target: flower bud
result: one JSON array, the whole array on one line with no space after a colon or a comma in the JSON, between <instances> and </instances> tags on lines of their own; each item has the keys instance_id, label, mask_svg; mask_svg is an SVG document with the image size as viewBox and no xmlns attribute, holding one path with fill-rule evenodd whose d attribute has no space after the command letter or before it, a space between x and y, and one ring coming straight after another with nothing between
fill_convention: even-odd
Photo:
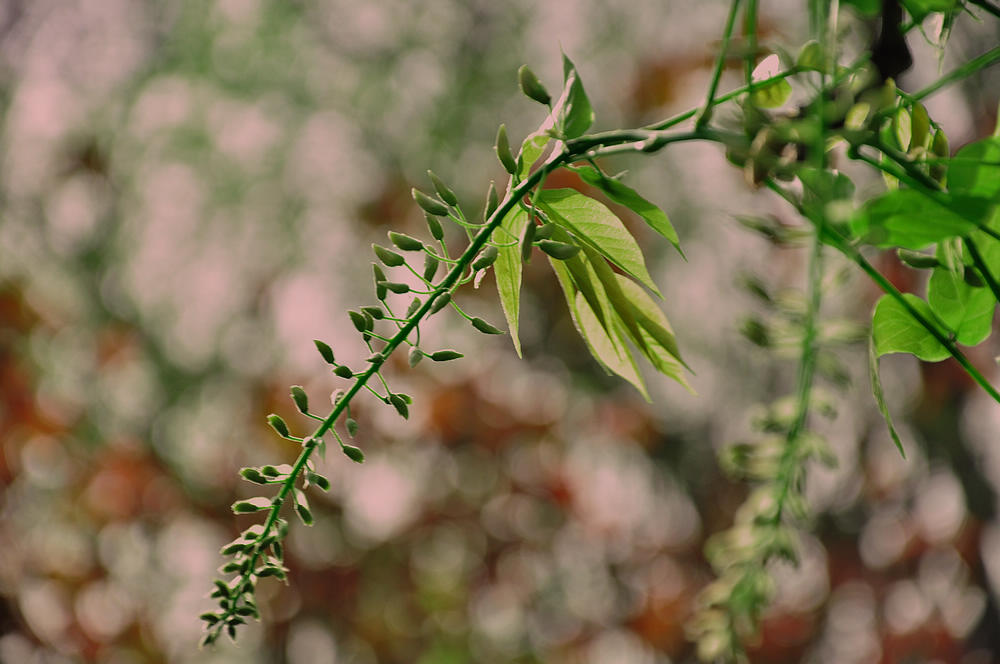
<instances>
[{"instance_id":1,"label":"flower bud","mask_svg":"<svg viewBox=\"0 0 1000 664\"><path fill-rule=\"evenodd\" d=\"M319 340L314 340L314 343L323 360L329 364L334 364L335 362L334 354L330 346L324 342Z\"/></svg>"},{"instance_id":2,"label":"flower bud","mask_svg":"<svg viewBox=\"0 0 1000 664\"><path fill-rule=\"evenodd\" d=\"M483 319L477 317L472 319L472 323L473 327L484 334L499 335L504 334L503 331L493 326Z\"/></svg>"},{"instance_id":3,"label":"flower bud","mask_svg":"<svg viewBox=\"0 0 1000 664\"><path fill-rule=\"evenodd\" d=\"M456 206L458 202L457 196L455 194L436 174L429 170L427 172L438 195L445 203L452 206Z\"/></svg>"},{"instance_id":4,"label":"flower bud","mask_svg":"<svg viewBox=\"0 0 1000 664\"><path fill-rule=\"evenodd\" d=\"M302 414L307 414L309 410L308 401L308 396L302 387L297 385L291 386L291 397L297 408Z\"/></svg>"},{"instance_id":5,"label":"flower bud","mask_svg":"<svg viewBox=\"0 0 1000 664\"><path fill-rule=\"evenodd\" d=\"M267 420L270 425L281 437L289 437L289 430L284 420L278 414L271 414L267 416Z\"/></svg>"},{"instance_id":6,"label":"flower bud","mask_svg":"<svg viewBox=\"0 0 1000 664\"><path fill-rule=\"evenodd\" d=\"M575 256L581 250L578 246L571 244L550 240L539 240L536 244L542 251L550 256L559 260L566 260Z\"/></svg>"},{"instance_id":7,"label":"flower bud","mask_svg":"<svg viewBox=\"0 0 1000 664\"><path fill-rule=\"evenodd\" d=\"M411 192L414 199L421 208L426 212L435 216L446 216L448 211L444 204L435 200L414 187Z\"/></svg>"},{"instance_id":8,"label":"flower bud","mask_svg":"<svg viewBox=\"0 0 1000 664\"><path fill-rule=\"evenodd\" d=\"M343 453L351 460L357 463L363 463L365 459L363 451L356 447L349 445L344 445L342 448Z\"/></svg>"},{"instance_id":9,"label":"flower bud","mask_svg":"<svg viewBox=\"0 0 1000 664\"><path fill-rule=\"evenodd\" d=\"M374 252L381 262L387 266L392 267L397 267L402 265L405 263L405 259L399 254L389 249L377 244L372 245Z\"/></svg>"},{"instance_id":10,"label":"flower bud","mask_svg":"<svg viewBox=\"0 0 1000 664\"><path fill-rule=\"evenodd\" d=\"M405 234L392 231L388 231L388 236L391 242L400 249L406 251L422 251L424 247L423 243L417 239Z\"/></svg>"},{"instance_id":11,"label":"flower bud","mask_svg":"<svg viewBox=\"0 0 1000 664\"><path fill-rule=\"evenodd\" d=\"M447 361L458 359L465 356L463 354L457 351L449 349L443 349L430 354L429 357L432 361L438 362Z\"/></svg>"},{"instance_id":12,"label":"flower bud","mask_svg":"<svg viewBox=\"0 0 1000 664\"><path fill-rule=\"evenodd\" d=\"M514 175L518 169L511 151L505 125L501 124L499 127L495 143L495 150L499 160L507 172Z\"/></svg>"},{"instance_id":13,"label":"flower bud","mask_svg":"<svg viewBox=\"0 0 1000 664\"><path fill-rule=\"evenodd\" d=\"M429 214L425 214L426 222L430 233L434 239L439 241L443 239L444 233L442 226L436 217Z\"/></svg>"},{"instance_id":14,"label":"flower bud","mask_svg":"<svg viewBox=\"0 0 1000 664\"><path fill-rule=\"evenodd\" d=\"M430 254L425 254L423 276L426 281L431 282L436 275L439 265L439 260Z\"/></svg>"},{"instance_id":15,"label":"flower bud","mask_svg":"<svg viewBox=\"0 0 1000 664\"><path fill-rule=\"evenodd\" d=\"M543 85L532 71L526 65L522 65L518 71L519 86L523 94L529 98L544 105L549 105L551 102L551 97Z\"/></svg>"},{"instance_id":16,"label":"flower bud","mask_svg":"<svg viewBox=\"0 0 1000 664\"><path fill-rule=\"evenodd\" d=\"M483 270L491 266L496 260L498 256L498 247L491 245L485 248L474 261L471 268L475 271Z\"/></svg>"}]
</instances>

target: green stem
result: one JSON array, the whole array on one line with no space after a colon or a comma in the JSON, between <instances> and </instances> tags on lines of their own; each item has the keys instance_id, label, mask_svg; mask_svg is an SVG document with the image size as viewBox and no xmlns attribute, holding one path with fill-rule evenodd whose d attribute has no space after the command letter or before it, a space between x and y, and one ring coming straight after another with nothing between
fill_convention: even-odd
<instances>
[{"instance_id":1,"label":"green stem","mask_svg":"<svg viewBox=\"0 0 1000 664\"><path fill-rule=\"evenodd\" d=\"M802 342L797 385L797 395L795 416L788 431L777 475L778 486L775 501L774 524L780 523L788 496L798 475L795 471L799 460L799 440L806 427L809 409L817 355L816 341L817 335L817 322L821 302L823 225L822 220L814 231L809 260L808 279L807 306L803 322L804 332Z\"/></svg>"},{"instance_id":2,"label":"green stem","mask_svg":"<svg viewBox=\"0 0 1000 664\"><path fill-rule=\"evenodd\" d=\"M245 583L252 574L264 549L263 543L268 538L278 519L281 508L310 459L322 437L333 428L334 424L360 390L367 387L368 381L377 374L386 360L409 336L418 326L419 322L428 314L435 300L455 286L465 269L486 244L494 231L499 227L507 213L517 205L519 200L546 176L549 170L572 160L578 153L567 150L552 158L547 164L530 175L511 191L510 195L502 202L456 261L455 265L434 289L431 295L388 342L379 353L380 358L370 362L367 370L355 377L354 381L330 412L309 438L305 439L302 450L296 459L290 472L273 499L261 532L254 541L252 554L247 571L239 577L239 582L232 588L229 596L232 601L230 611L216 624L221 628L236 609L236 602Z\"/></svg>"},{"instance_id":3,"label":"green stem","mask_svg":"<svg viewBox=\"0 0 1000 664\"><path fill-rule=\"evenodd\" d=\"M747 45L747 51L745 56L744 65L745 82L748 85L752 83L752 74L755 67L757 54L757 24L758 4L757 0L748 0L745 15L744 34Z\"/></svg>"},{"instance_id":4,"label":"green stem","mask_svg":"<svg viewBox=\"0 0 1000 664\"><path fill-rule=\"evenodd\" d=\"M716 61L705 104L696 122L696 129L700 129L710 120L715 96L724 66L740 0L732 0L724 32L722 43Z\"/></svg>"},{"instance_id":5,"label":"green stem","mask_svg":"<svg viewBox=\"0 0 1000 664\"><path fill-rule=\"evenodd\" d=\"M862 256L860 252L838 233L828 226L822 239L828 243L854 262L886 293L895 299L913 318L922 327L941 344L975 382L996 401L1000 404L1000 394L972 364L953 342L911 304L895 286ZM787 192L769 178L766 185L804 214L800 204Z\"/></svg>"},{"instance_id":6,"label":"green stem","mask_svg":"<svg viewBox=\"0 0 1000 664\"><path fill-rule=\"evenodd\" d=\"M716 106L753 91L766 87L776 81L783 80L799 73L798 69L794 67L771 77L742 86L714 99L711 105ZM696 116L700 109L695 108L672 117L642 128L648 130L662 130L671 128Z\"/></svg>"},{"instance_id":7,"label":"green stem","mask_svg":"<svg viewBox=\"0 0 1000 664\"><path fill-rule=\"evenodd\" d=\"M911 96L916 100L925 98L940 89L954 82L967 77L995 63L1000 60L1000 47L996 47L967 62Z\"/></svg>"}]
</instances>

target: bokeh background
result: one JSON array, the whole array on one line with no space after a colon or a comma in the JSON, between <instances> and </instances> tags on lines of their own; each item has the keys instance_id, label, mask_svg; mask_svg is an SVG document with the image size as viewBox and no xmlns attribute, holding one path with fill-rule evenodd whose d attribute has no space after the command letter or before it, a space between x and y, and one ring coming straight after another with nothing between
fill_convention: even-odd
<instances>
[{"instance_id":1,"label":"bokeh background","mask_svg":"<svg viewBox=\"0 0 1000 664\"><path fill-rule=\"evenodd\" d=\"M356 409L368 462L359 467L334 453L322 465L334 488L311 497L317 524L291 527L288 584L261 582L262 622L243 629L239 643L201 652L195 648L221 546L255 519L231 515L229 504L254 490L236 477L241 466L291 461L297 452L266 429L265 415L274 411L305 430L287 396L289 384L302 384L320 406L338 383L315 353L311 339L324 339L350 364L366 356L344 312L372 301L368 246L391 228L421 235L424 224L408 193L434 168L477 211L489 180L503 174L490 149L501 120L517 140L541 122L540 108L517 93L516 68L526 62L554 89L560 79L560 47L575 59L604 129L652 121L696 105L703 94L727 7L723 2L462 0L347 2L336 0L1 0L0 22L0 662L23 663L257 662L298 664L651 663L693 661L682 627L710 573L701 553L706 536L727 527L747 488L722 476L715 458L724 445L746 439L758 406L791 390L795 367L743 338L747 317L769 314L743 286L751 279L794 311L804 256L744 230L733 215L760 215L786 225L798 223L773 196L751 190L715 147L680 146L659 157L608 164L672 215L688 260L626 216L643 246L687 360L698 396L648 372L653 404L598 369L571 327L555 281L538 259L526 271L522 318L525 359L518 361L507 337L485 337L441 314L424 329L425 337L468 354L460 363L389 369L395 388L415 396L409 422L362 398ZM901 460L870 402L863 344L847 345L824 362L828 398L839 415L815 422L839 454L837 469L811 468L807 493L815 515L798 570L778 565L779 596L750 655L759 662L1000 662L1000 534L995 515L1000 473L1000 411L950 364L924 365L892 356L882 362L888 396L908 448ZM957 146L993 131L1000 81L989 73L943 92L927 105ZM831 261L826 316L862 326L878 293ZM763 43L793 50L805 39L801 2L761 2ZM995 45L997 29L963 16L956 25L943 67ZM492 281L459 294L463 307L498 324L502 319ZM911 90L935 77L938 53L916 34L917 66L902 81ZM917 279L883 255L877 262L900 284L919 291ZM995 338L972 354L995 379ZM860 179L860 194L879 191L880 179ZM723 87L738 82L736 62Z\"/></svg>"}]
</instances>

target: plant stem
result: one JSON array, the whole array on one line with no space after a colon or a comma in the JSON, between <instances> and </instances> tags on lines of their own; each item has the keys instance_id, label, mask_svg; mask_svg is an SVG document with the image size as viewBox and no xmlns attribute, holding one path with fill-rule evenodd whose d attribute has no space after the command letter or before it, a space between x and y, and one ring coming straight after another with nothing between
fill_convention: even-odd
<instances>
[{"instance_id":1,"label":"plant stem","mask_svg":"<svg viewBox=\"0 0 1000 664\"><path fill-rule=\"evenodd\" d=\"M994 400L1000 403L1000 394L972 364L956 345L931 322L917 310L912 305L894 285L865 259L858 249L851 245L845 238L828 226L823 239L858 265L886 293L893 297L913 318L922 327L941 344L975 382L981 386ZM787 192L775 183L772 179L768 178L765 183L774 191L804 214L800 204Z\"/></svg>"},{"instance_id":2,"label":"plant stem","mask_svg":"<svg viewBox=\"0 0 1000 664\"><path fill-rule=\"evenodd\" d=\"M920 100L932 94L943 87L969 76L995 63L1000 60L1000 45L967 62L934 82L930 85L911 95L914 100Z\"/></svg>"},{"instance_id":3,"label":"plant stem","mask_svg":"<svg viewBox=\"0 0 1000 664\"><path fill-rule=\"evenodd\" d=\"M563 152L553 155L547 163L518 184L498 207L476 235L445 277L434 289L429 297L379 352L378 358L370 362L367 370L355 377L353 383L334 406L331 412L304 442L302 450L295 461L290 472L273 498L261 532L254 541L252 554L246 572L239 577L239 583L230 589L231 609L217 624L221 626L236 608L236 601L248 577L252 575L264 548L264 543L277 522L281 508L310 459L323 436L332 429L335 423L361 389L368 387L367 382L377 374L386 360L409 336L418 326L420 321L428 314L436 299L449 291L456 285L465 269L474 259L500 225L508 212L516 206L521 199L553 169L576 158L580 153L567 148Z\"/></svg>"},{"instance_id":4,"label":"plant stem","mask_svg":"<svg viewBox=\"0 0 1000 664\"><path fill-rule=\"evenodd\" d=\"M695 129L700 129L710 120L715 96L724 66L740 0L732 0L724 32L722 43L716 61L705 104L696 122Z\"/></svg>"}]
</instances>

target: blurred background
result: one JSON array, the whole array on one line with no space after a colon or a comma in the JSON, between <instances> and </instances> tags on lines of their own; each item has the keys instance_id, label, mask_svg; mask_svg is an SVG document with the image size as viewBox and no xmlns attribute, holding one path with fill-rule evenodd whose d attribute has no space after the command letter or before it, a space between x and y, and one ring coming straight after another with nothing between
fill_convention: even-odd
<instances>
[{"instance_id":1,"label":"blurred background","mask_svg":"<svg viewBox=\"0 0 1000 664\"><path fill-rule=\"evenodd\" d=\"M693 661L683 630L697 592L712 576L701 552L706 536L728 527L748 488L721 475L716 458L723 446L748 438L760 405L790 392L794 363L763 351L739 333L771 314L744 286L749 280L790 311L798 307L804 252L774 244L738 225L733 215L757 215L780 226L798 223L772 195L751 190L715 147L682 146L654 158L607 164L669 213L680 234L688 261L630 216L624 219L643 244L699 395L648 372L652 404L625 383L602 374L575 333L552 275L537 258L526 269L522 319L523 361L505 337L483 337L455 316L438 315L422 330L426 338L468 354L461 362L388 369L395 389L415 396L408 422L365 398L356 405L363 467L333 452L321 466L334 488L311 496L316 526L293 524L288 544L289 585L261 582L262 620L211 652L196 649L221 546L258 518L231 515L229 504L255 490L236 476L241 466L292 461L296 452L264 423L271 411L306 431L287 396L290 383L304 385L320 411L338 382L315 352L311 339L325 339L348 364L367 356L344 312L373 301L369 246L391 229L424 235L423 221L408 192L435 169L476 215L490 179L502 180L491 146L500 121L517 141L544 118L516 89L516 67L527 62L553 90L561 80L560 47L576 61L603 129L654 121L696 105L703 96L728 3L690 0L345 2L338 0L0 0L0 662L17 663L270 662L295 664L654 663ZM888 397L908 450L901 460L871 403L863 344L849 344L821 362L834 419L814 422L838 453L837 469L811 468L806 492L815 515L799 569L776 565L779 592L750 658L762 662L1000 662L1000 541L995 499L1000 480L1000 411L949 362L929 366L893 356L882 362ZM944 91L927 105L957 146L993 131L1000 81L989 73ZM831 259L826 317L863 325L878 294ZM795 51L806 37L800 2L761 2L762 43ZM955 27L944 68L996 45L997 29L962 16ZM492 280L458 295L464 308L497 324L503 321ZM901 82L914 90L938 73L933 39L911 36L918 64ZM887 255L876 261L901 285L919 292L920 284ZM995 377L996 338L970 353ZM861 196L880 191L881 179L859 179ZM735 62L722 89L739 84Z\"/></svg>"}]
</instances>

